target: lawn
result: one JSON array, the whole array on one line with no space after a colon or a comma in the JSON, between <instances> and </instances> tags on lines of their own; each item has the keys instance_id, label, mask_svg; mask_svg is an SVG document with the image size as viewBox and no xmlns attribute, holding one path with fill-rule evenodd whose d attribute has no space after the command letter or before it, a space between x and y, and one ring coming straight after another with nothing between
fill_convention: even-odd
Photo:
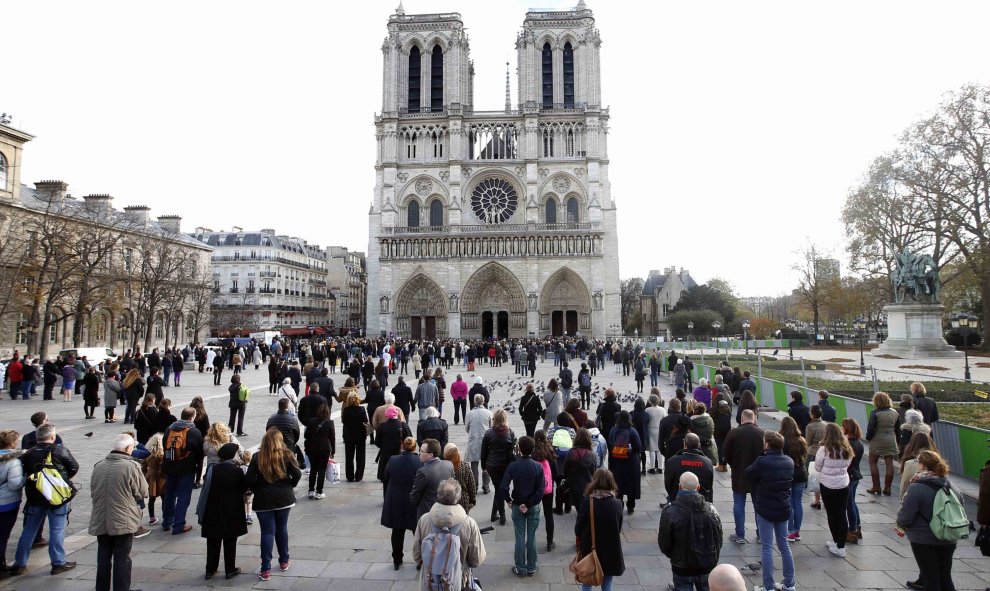
<instances>
[{"instance_id":1,"label":"lawn","mask_svg":"<svg viewBox=\"0 0 990 591\"><path fill-rule=\"evenodd\" d=\"M984 405L962 404L944 403L939 405L940 419L957 423L985 429L990 429L990 402Z\"/></svg>"}]
</instances>

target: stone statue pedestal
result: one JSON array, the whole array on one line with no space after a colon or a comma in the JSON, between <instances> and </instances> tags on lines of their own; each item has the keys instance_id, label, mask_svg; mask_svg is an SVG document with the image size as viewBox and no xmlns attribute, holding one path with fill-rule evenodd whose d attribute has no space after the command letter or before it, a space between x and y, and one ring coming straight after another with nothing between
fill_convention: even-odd
<instances>
[{"instance_id":1,"label":"stone statue pedestal","mask_svg":"<svg viewBox=\"0 0 990 591\"><path fill-rule=\"evenodd\" d=\"M944 306L940 304L912 303L888 304L883 309L887 316L888 338L878 347L872 351L872 355L890 355L906 359L959 357L963 354L947 343L943 336L942 320L944 312Z\"/></svg>"}]
</instances>

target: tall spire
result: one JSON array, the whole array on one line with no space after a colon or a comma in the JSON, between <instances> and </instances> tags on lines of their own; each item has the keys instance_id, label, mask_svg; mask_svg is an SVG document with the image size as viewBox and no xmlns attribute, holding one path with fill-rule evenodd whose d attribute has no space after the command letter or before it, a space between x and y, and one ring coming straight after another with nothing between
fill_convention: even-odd
<instances>
[{"instance_id":1,"label":"tall spire","mask_svg":"<svg viewBox=\"0 0 990 591\"><path fill-rule=\"evenodd\" d=\"M405 15L405 11L403 5L402 0L399 0L399 3L396 9L395 14L402 16Z\"/></svg>"},{"instance_id":2,"label":"tall spire","mask_svg":"<svg viewBox=\"0 0 990 591\"><path fill-rule=\"evenodd\" d=\"M506 82L505 105L505 111L508 113L511 109L510 79L510 62L506 61Z\"/></svg>"}]
</instances>

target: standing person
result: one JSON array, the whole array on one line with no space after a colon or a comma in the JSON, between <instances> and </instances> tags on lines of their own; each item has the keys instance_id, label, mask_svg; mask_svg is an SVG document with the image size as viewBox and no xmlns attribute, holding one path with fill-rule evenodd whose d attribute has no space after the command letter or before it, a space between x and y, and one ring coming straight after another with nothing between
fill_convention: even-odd
<instances>
[{"instance_id":1,"label":"standing person","mask_svg":"<svg viewBox=\"0 0 990 591\"><path fill-rule=\"evenodd\" d=\"M550 443L545 432L539 430L534 437L535 447L532 456L535 461L540 464L543 471L544 483L542 502L542 514L545 524L547 544L547 552L551 552L555 549L554 536L555 527L553 514L554 483L562 480L562 467L563 463Z\"/></svg>"},{"instance_id":2,"label":"standing person","mask_svg":"<svg viewBox=\"0 0 990 591\"><path fill-rule=\"evenodd\" d=\"M405 531L416 531L417 517L417 507L410 504L410 497L417 472L423 465L417 452L417 443L410 435L401 441L401 452L388 460L383 476L384 501L380 522L382 526L391 529L391 541L393 564L395 571L400 569L403 559L403 550Z\"/></svg>"},{"instance_id":3,"label":"standing person","mask_svg":"<svg viewBox=\"0 0 990 591\"><path fill-rule=\"evenodd\" d=\"M752 488L746 470L764 451L763 436L763 430L756 425L756 415L752 410L746 409L741 414L742 423L731 431L727 437L724 446L724 453L726 461L731 470L731 482L733 494L733 512L736 532L730 535L730 540L738 544L748 544L745 534L745 514L746 494L752 494Z\"/></svg>"},{"instance_id":4,"label":"standing person","mask_svg":"<svg viewBox=\"0 0 990 591\"><path fill-rule=\"evenodd\" d=\"M270 356L268 365L267 366L269 381L269 395L276 395L281 384L280 373L280 367L275 356Z\"/></svg>"},{"instance_id":5,"label":"standing person","mask_svg":"<svg viewBox=\"0 0 990 591\"><path fill-rule=\"evenodd\" d=\"M519 413L524 425L527 436L532 437L536 430L536 426L538 422L544 415L544 410L540 398L536 393L532 384L527 384L525 392L519 402Z\"/></svg>"},{"instance_id":6,"label":"standing person","mask_svg":"<svg viewBox=\"0 0 990 591\"><path fill-rule=\"evenodd\" d=\"M823 443L816 453L815 464L819 476L821 495L826 511L828 524L832 540L827 543L827 548L830 553L844 558L846 554L845 548L848 531L848 523L846 512L848 502L849 480L848 469L854 455L852 448L836 423L827 423Z\"/></svg>"},{"instance_id":7,"label":"standing person","mask_svg":"<svg viewBox=\"0 0 990 591\"><path fill-rule=\"evenodd\" d=\"M790 393L791 402L788 405L788 415L796 421L802 435L804 435L807 425L811 421L809 407L804 404L803 399L803 394L799 391L795 390Z\"/></svg>"},{"instance_id":8,"label":"standing person","mask_svg":"<svg viewBox=\"0 0 990 591\"><path fill-rule=\"evenodd\" d=\"M608 550L598 553L604 578L601 587L602 591L612 591L614 578L623 575L625 568L621 542L622 521L622 501L616 498L617 486L611 472L601 467L595 472L591 482L588 486L578 508L574 531L578 539L578 548L581 555L585 556L591 552L592 547ZM582 591L592 591L592 585L582 584Z\"/></svg>"},{"instance_id":9,"label":"standing person","mask_svg":"<svg viewBox=\"0 0 990 591\"><path fill-rule=\"evenodd\" d=\"M818 451L824 438L826 422L823 419L823 407L818 405L810 408L809 414L811 419L805 430L805 435L808 446L808 465L814 462ZM814 491L814 499L810 506L816 510L821 510L821 502L820 491Z\"/></svg>"},{"instance_id":10,"label":"standing person","mask_svg":"<svg viewBox=\"0 0 990 591\"><path fill-rule=\"evenodd\" d=\"M148 456L142 460L141 468L148 486L148 501L149 525L156 525L159 521L155 514L155 504L157 499L164 496L166 479L161 467L164 457L164 451L162 443L162 434L156 433L151 436L146 445Z\"/></svg>"},{"instance_id":11,"label":"standing person","mask_svg":"<svg viewBox=\"0 0 990 591\"><path fill-rule=\"evenodd\" d=\"M687 373L683 359L677 359L673 369L673 377L675 388L683 389L686 387L687 377Z\"/></svg>"},{"instance_id":12,"label":"standing person","mask_svg":"<svg viewBox=\"0 0 990 591\"><path fill-rule=\"evenodd\" d=\"M939 415L937 403L931 398L927 396L927 391L925 386L919 382L911 383L910 389L910 393L913 397L915 402L915 408L922 412L925 424L930 425L934 430L934 425L939 419Z\"/></svg>"},{"instance_id":13,"label":"standing person","mask_svg":"<svg viewBox=\"0 0 990 591\"><path fill-rule=\"evenodd\" d=\"M707 409L704 403L700 402L695 402L694 413L691 419L691 431L697 434L701 440L702 450L712 462L714 466L719 463L718 450L714 438L715 426L714 419L707 413Z\"/></svg>"},{"instance_id":14,"label":"standing person","mask_svg":"<svg viewBox=\"0 0 990 591\"><path fill-rule=\"evenodd\" d=\"M408 498L410 504L416 509L417 521L424 515L428 513L437 500L437 492L441 482L448 479L453 479L454 473L452 463L443 459L440 444L436 439L427 439L419 443L419 458L422 464L421 468L415 474L413 485Z\"/></svg>"},{"instance_id":15,"label":"standing person","mask_svg":"<svg viewBox=\"0 0 990 591\"><path fill-rule=\"evenodd\" d=\"M44 388L43 391L43 400L53 400L53 395L54 387L60 374L60 370L53 359L49 358L42 366L42 372Z\"/></svg>"},{"instance_id":16,"label":"standing person","mask_svg":"<svg viewBox=\"0 0 990 591\"><path fill-rule=\"evenodd\" d=\"M463 461L470 463L476 484L483 481L482 493L487 495L490 491L491 480L486 467L481 464L481 453L484 435L492 426L493 415L485 406L485 398L481 393L473 395L474 406L465 417L465 427L468 437L468 441Z\"/></svg>"},{"instance_id":17,"label":"standing person","mask_svg":"<svg viewBox=\"0 0 990 591\"><path fill-rule=\"evenodd\" d=\"M430 407L438 407L440 403L440 393L438 387L432 378L432 374L428 369L424 374L423 380L417 387L414 400L419 410L419 420L424 420L427 418L426 409Z\"/></svg>"},{"instance_id":18,"label":"standing person","mask_svg":"<svg viewBox=\"0 0 990 591\"><path fill-rule=\"evenodd\" d=\"M246 482L254 494L253 507L260 523L261 531L260 546L261 564L258 576L261 581L270 581L273 544L277 546L279 569L286 572L290 566L288 523L289 512L296 502L294 490L302 475L293 451L285 447L281 432L277 429L270 429L263 436L258 452L254 454L247 469Z\"/></svg>"},{"instance_id":19,"label":"standing person","mask_svg":"<svg viewBox=\"0 0 990 591\"><path fill-rule=\"evenodd\" d=\"M545 407L545 417L543 425L543 430L548 432L550 427L554 422L562 407L562 397L568 397L569 386L562 393L558 381L552 378L548 382L546 391L543 394L543 400ZM566 367L566 362L564 362L565 367L561 371L562 375L564 371L571 372Z\"/></svg>"},{"instance_id":20,"label":"standing person","mask_svg":"<svg viewBox=\"0 0 990 591\"><path fill-rule=\"evenodd\" d=\"M927 591L955 591L951 575L953 556L957 545L955 541L948 541L937 538L932 529L932 516L935 510L936 495L940 490L949 489L948 494L959 497L958 493L951 489L948 477L949 466L939 454L930 450L924 450L917 456L922 469L912 480L905 495L896 519L897 526L906 533L921 574L918 581L908 583L909 588L921 588Z\"/></svg>"},{"instance_id":21,"label":"standing person","mask_svg":"<svg viewBox=\"0 0 990 591\"><path fill-rule=\"evenodd\" d=\"M422 570L420 581L420 589L438 589L443 583L439 580L443 575L452 577L448 582L450 591L456 591L469 588L473 580L472 569L480 566L486 558L486 551L477 522L465 513L458 501L462 492L456 480L448 479L438 485L436 497L437 501L426 515L418 521L413 539L413 555L418 568ZM424 554L423 547L429 544L429 536L439 530L446 530L459 538L460 551L455 564L441 562L433 556Z\"/></svg>"},{"instance_id":22,"label":"standing person","mask_svg":"<svg viewBox=\"0 0 990 591\"><path fill-rule=\"evenodd\" d=\"M636 385L636 393L641 394L643 391L647 367L646 362L642 354L636 358L634 365L634 374Z\"/></svg>"},{"instance_id":23,"label":"standing person","mask_svg":"<svg viewBox=\"0 0 990 591\"><path fill-rule=\"evenodd\" d=\"M399 408L403 415L408 421L411 417L411 410L413 407L413 393L411 389L405 382L405 376L400 375L397 380L397 384L392 388L391 393L394 397L395 401L395 405Z\"/></svg>"},{"instance_id":24,"label":"standing person","mask_svg":"<svg viewBox=\"0 0 990 591\"><path fill-rule=\"evenodd\" d=\"M133 423L139 401L142 400L145 394L145 382L137 368L130 370L126 375L122 383L124 395L126 403L124 424Z\"/></svg>"},{"instance_id":25,"label":"standing person","mask_svg":"<svg viewBox=\"0 0 990 591\"><path fill-rule=\"evenodd\" d=\"M836 409L828 402L829 392L825 390L818 391L818 404L821 412L820 416L823 421L835 423L837 418Z\"/></svg>"},{"instance_id":26,"label":"standing person","mask_svg":"<svg viewBox=\"0 0 990 591\"><path fill-rule=\"evenodd\" d=\"M794 463L794 472L790 497L791 507L791 513L788 523L787 541L796 542L801 540L800 532L803 521L803 511L802 496L807 484L807 476L806 465L808 454L807 442L801 434L797 423L791 416L783 418L779 432L784 439L783 451L785 455L791 458Z\"/></svg>"},{"instance_id":27,"label":"standing person","mask_svg":"<svg viewBox=\"0 0 990 591\"><path fill-rule=\"evenodd\" d=\"M468 387L461 374L457 374L455 380L451 385L450 390L454 405L454 424L458 425L461 419L466 420L466 415L468 408Z\"/></svg>"},{"instance_id":28,"label":"standing person","mask_svg":"<svg viewBox=\"0 0 990 591\"><path fill-rule=\"evenodd\" d=\"M153 394L149 394L144 397L141 405L136 414L134 422L134 426L137 440L141 445L147 445L149 439L154 433L159 432L156 428L158 421L158 409L155 405L155 400Z\"/></svg>"},{"instance_id":29,"label":"standing person","mask_svg":"<svg viewBox=\"0 0 990 591\"><path fill-rule=\"evenodd\" d=\"M617 484L618 492L618 498L621 502L625 497L628 514L632 515L635 509L636 500L640 498L641 488L641 482L638 459L642 446L642 442L636 429L632 427L629 411L620 411L608 436L609 448L609 469L612 473Z\"/></svg>"},{"instance_id":30,"label":"standing person","mask_svg":"<svg viewBox=\"0 0 990 591\"><path fill-rule=\"evenodd\" d=\"M454 473L454 479L461 485L462 493L459 503L464 509L467 514L476 505L476 497L477 485L469 464L462 461L459 450L455 444L449 443L444 451L444 459L448 461L453 465Z\"/></svg>"},{"instance_id":31,"label":"standing person","mask_svg":"<svg viewBox=\"0 0 990 591\"><path fill-rule=\"evenodd\" d=\"M699 488L697 489L707 502L713 502L713 493L714 471L712 461L702 452L700 438L695 433L687 433L683 439L683 449L666 460L666 470L664 476L664 484L668 497L668 503L673 502L678 493L680 480L682 474L689 472L696 476Z\"/></svg>"},{"instance_id":32,"label":"standing person","mask_svg":"<svg viewBox=\"0 0 990 591\"><path fill-rule=\"evenodd\" d=\"M571 369L569 369L567 361L561 361L561 369L558 373L558 379L557 384L561 391L561 397L565 399L569 399L573 381L573 373ZM544 394L548 407L549 405L549 401ZM560 405L556 411L559 412ZM555 414L551 416L556 416Z\"/></svg>"},{"instance_id":33,"label":"standing person","mask_svg":"<svg viewBox=\"0 0 990 591\"><path fill-rule=\"evenodd\" d=\"M723 472L727 471L724 454L724 444L725 440L732 428L732 420L731 397L721 399L719 394L712 402L716 405L712 412L714 423L714 436L718 458L716 471Z\"/></svg>"},{"instance_id":34,"label":"standing person","mask_svg":"<svg viewBox=\"0 0 990 591\"><path fill-rule=\"evenodd\" d=\"M515 533L514 565L511 571L517 576L534 576L537 568L536 534L540 519L540 510L546 485L542 466L531 458L536 443L531 436L523 436L519 441L520 457L511 463L506 470L499 489L499 495L512 505L512 517ZM510 496L510 485L512 489Z\"/></svg>"},{"instance_id":35,"label":"standing person","mask_svg":"<svg viewBox=\"0 0 990 591\"><path fill-rule=\"evenodd\" d=\"M130 553L135 533L139 530L142 512L139 505L148 494L148 486L139 466L130 456L137 442L128 433L115 436L112 452L94 466L90 484L92 504L88 533L97 537L98 546L95 591L110 591L112 578L114 589L118 591L129 590L131 581L131 564Z\"/></svg>"},{"instance_id":36,"label":"standing person","mask_svg":"<svg viewBox=\"0 0 990 591\"><path fill-rule=\"evenodd\" d=\"M182 354L178 354L174 356L173 366L172 370L174 387L180 387L181 375L184 368L184 360Z\"/></svg>"},{"instance_id":37,"label":"standing person","mask_svg":"<svg viewBox=\"0 0 990 591\"><path fill-rule=\"evenodd\" d=\"M736 419L737 425L742 423L742 413L746 410L751 410L754 414L754 416L758 416L758 404L756 400L755 395L751 390L742 390L736 412Z\"/></svg>"},{"instance_id":38,"label":"standing person","mask_svg":"<svg viewBox=\"0 0 990 591\"><path fill-rule=\"evenodd\" d=\"M171 412L171 400L166 398L162 400L158 410L153 428L155 433L162 433L167 435L169 427L176 421L176 417Z\"/></svg>"},{"instance_id":39,"label":"standing person","mask_svg":"<svg viewBox=\"0 0 990 591\"><path fill-rule=\"evenodd\" d=\"M604 394L604 401L599 404L596 413L601 432L605 435L606 439L611 443L609 439L613 426L615 425L618 413L622 411L621 406L616 399L616 391L612 388L607 388Z\"/></svg>"},{"instance_id":40,"label":"standing person","mask_svg":"<svg viewBox=\"0 0 990 591\"><path fill-rule=\"evenodd\" d=\"M491 522L498 521L500 525L505 525L505 500L502 496L501 487L504 474L510 463L515 460L514 452L516 441L516 436L508 426L508 417L506 411L500 408L493 413L492 426L485 434L482 441L481 458L481 464L487 470L495 489L492 505L491 516Z\"/></svg>"},{"instance_id":41,"label":"standing person","mask_svg":"<svg viewBox=\"0 0 990 591\"><path fill-rule=\"evenodd\" d=\"M400 453L402 444L405 438L413 436L411 430L398 407L393 405L385 407L381 420L376 426L376 445L380 448L377 475L378 479L383 481L387 465L391 457ZM376 412L376 417L383 408ZM375 418L371 423L375 425Z\"/></svg>"},{"instance_id":42,"label":"standing person","mask_svg":"<svg viewBox=\"0 0 990 591\"><path fill-rule=\"evenodd\" d=\"M100 379L96 371L97 366L90 366L87 370L83 378L83 389L84 411L86 419L95 419L95 409L99 404Z\"/></svg>"},{"instance_id":43,"label":"standing person","mask_svg":"<svg viewBox=\"0 0 990 591\"><path fill-rule=\"evenodd\" d=\"M897 444L900 438L900 425L901 421L897 411L893 409L889 395L883 392L877 392L873 397L873 403L874 409L870 416L865 439L870 442L869 461L872 483L872 488L867 491L869 494L890 496L892 492L891 487L894 476L893 463L899 452ZM880 484L879 461L884 460L885 465L884 484L881 491Z\"/></svg>"},{"instance_id":44,"label":"standing person","mask_svg":"<svg viewBox=\"0 0 990 591\"><path fill-rule=\"evenodd\" d=\"M10 570L12 576L20 575L25 572L31 550L35 542L36 535L46 518L49 524L50 532L48 547L51 564L51 574L55 575L74 569L77 563L66 560L64 545L64 534L72 501L68 500L56 507L33 485L25 486L26 496L24 511L25 518L15 555L15 561ZM36 445L24 453L20 458L24 475L30 480L32 475L38 474L49 460L65 481L71 483L71 479L78 472L79 466L69 450L56 442L57 435L55 425L45 422L36 429Z\"/></svg>"},{"instance_id":45,"label":"standing person","mask_svg":"<svg viewBox=\"0 0 990 591\"><path fill-rule=\"evenodd\" d=\"M220 354L215 354L214 357L212 366L213 368L214 385L221 385L221 377L225 366L224 361L224 356L221 352Z\"/></svg>"},{"instance_id":46,"label":"standing person","mask_svg":"<svg viewBox=\"0 0 990 591\"><path fill-rule=\"evenodd\" d=\"M441 453L444 450L449 440L449 432L447 423L439 415L439 411L435 408L427 408L427 418L417 424L417 440L421 442L430 438L438 440L441 445Z\"/></svg>"},{"instance_id":47,"label":"standing person","mask_svg":"<svg viewBox=\"0 0 990 591\"><path fill-rule=\"evenodd\" d=\"M770 591L776 589L795 590L795 567L788 539L788 523L791 513L791 500L795 465L793 460L784 453L784 438L781 434L767 430L764 434L764 452L745 470L753 491L753 500L761 546L763 586L754 591ZM782 561L783 576L782 587L774 584L773 544L775 538Z\"/></svg>"},{"instance_id":48,"label":"standing person","mask_svg":"<svg viewBox=\"0 0 990 591\"><path fill-rule=\"evenodd\" d=\"M582 363L577 377L578 387L578 391L580 398L580 409L585 410L585 409L590 410L591 394L591 388L592 384L591 379L591 371L585 363Z\"/></svg>"},{"instance_id":49,"label":"standing person","mask_svg":"<svg viewBox=\"0 0 990 591\"><path fill-rule=\"evenodd\" d=\"M164 398L163 387L167 387L168 383L159 376L161 369L160 367L154 367L151 370L147 383L146 395L148 394L153 395L154 400L156 405L160 404L161 400ZM166 358L167 359L171 358L167 353Z\"/></svg>"},{"instance_id":50,"label":"standing person","mask_svg":"<svg viewBox=\"0 0 990 591\"><path fill-rule=\"evenodd\" d=\"M229 395L228 407L230 412L228 427L231 431L235 431L235 418L236 420L236 436L241 437L247 436L243 431L243 424L247 406L250 395L250 390L241 384L241 376L235 373L231 378L231 384L228 389ZM219 371L215 375L219 376Z\"/></svg>"},{"instance_id":51,"label":"standing person","mask_svg":"<svg viewBox=\"0 0 990 591\"><path fill-rule=\"evenodd\" d=\"M193 421L196 411L192 408L184 408L180 415L180 420L174 422L168 429L163 440L164 456L162 471L166 476L165 492L163 499L163 515L162 526L165 531L171 529L173 536L191 531L193 526L186 524L186 513L190 503L196 466L203 453L203 439Z\"/></svg>"},{"instance_id":52,"label":"standing person","mask_svg":"<svg viewBox=\"0 0 990 591\"><path fill-rule=\"evenodd\" d=\"M245 506L243 499L249 487L244 472L235 460L240 447L235 443L228 443L221 446L217 453L219 461L208 466L205 478L206 483L199 502L200 512L201 536L206 539L207 549L205 575L206 580L212 579L219 567L220 554L222 546L224 557L225 578L229 580L240 574L242 570L236 566L236 550L237 538L247 534Z\"/></svg>"},{"instance_id":53,"label":"standing person","mask_svg":"<svg viewBox=\"0 0 990 591\"><path fill-rule=\"evenodd\" d=\"M365 466L365 445L367 436L366 425L370 425L366 410L360 403L360 398L356 392L351 392L347 397L341 412L341 420L343 432L342 436L345 448L346 476L348 482L362 482Z\"/></svg>"},{"instance_id":54,"label":"standing person","mask_svg":"<svg viewBox=\"0 0 990 591\"><path fill-rule=\"evenodd\" d=\"M855 419L848 417L842 420L843 434L853 450L853 457L847 470L849 477L847 508L847 515L848 527L847 542L857 544L862 537L860 514L856 499L856 494L859 483L862 479L862 475L860 467L861 461L864 454L864 445L862 441L863 433L858 423Z\"/></svg>"},{"instance_id":55,"label":"standing person","mask_svg":"<svg viewBox=\"0 0 990 591\"><path fill-rule=\"evenodd\" d=\"M10 534L17 520L18 511L22 498L22 492L25 482L24 470L19 458L25 453L17 447L19 435L15 430L2 430L0 434L0 580L8 575L8 568L6 558L6 551Z\"/></svg>"},{"instance_id":56,"label":"standing person","mask_svg":"<svg viewBox=\"0 0 990 591\"><path fill-rule=\"evenodd\" d=\"M63 387L62 389L64 402L71 402L75 388L77 379L77 375L74 366L74 359L70 356L67 363L62 369ZM23 376L27 376L32 373L30 369L30 363L27 360L22 366L22 380L21 384L23 400L29 400L31 388L33 385L33 379L24 379Z\"/></svg>"},{"instance_id":57,"label":"standing person","mask_svg":"<svg viewBox=\"0 0 990 591\"><path fill-rule=\"evenodd\" d=\"M278 410L269 417L265 427L266 431L271 428L276 428L282 432L284 445L291 450L297 455L297 462L300 466L304 465L304 460L300 458L301 454L298 444L301 437L300 429L298 420L295 414L289 410L290 400L282 398L278 400L277 406Z\"/></svg>"},{"instance_id":58,"label":"standing person","mask_svg":"<svg viewBox=\"0 0 990 591\"><path fill-rule=\"evenodd\" d=\"M310 463L308 498L318 500L325 498L324 485L329 460L335 456L335 429L333 420L331 419L328 405L324 403L316 406L314 416L307 421L304 447ZM306 398L315 395L311 393Z\"/></svg>"},{"instance_id":59,"label":"standing person","mask_svg":"<svg viewBox=\"0 0 990 591\"><path fill-rule=\"evenodd\" d=\"M558 497L566 497L567 506L579 507L585 491L591 482L598 465L596 455L592 450L593 442L590 432L584 428L578 428L571 449L567 452L562 465L561 483L558 487ZM562 502L558 500L558 506Z\"/></svg>"},{"instance_id":60,"label":"standing person","mask_svg":"<svg viewBox=\"0 0 990 591\"><path fill-rule=\"evenodd\" d=\"M920 452L926 450L938 451L937 447L930 435L923 433L916 433L906 447L901 460L900 496L902 500L911 482L911 480L921 469L921 465L917 462L917 457Z\"/></svg>"},{"instance_id":61,"label":"standing person","mask_svg":"<svg viewBox=\"0 0 990 591\"><path fill-rule=\"evenodd\" d=\"M120 381L118 381L116 373L116 366L111 366L105 377L103 390L104 390L103 402L105 418L105 423L112 423L116 422L115 415L115 410L119 401L123 399L123 387Z\"/></svg>"},{"instance_id":62,"label":"standing person","mask_svg":"<svg viewBox=\"0 0 990 591\"><path fill-rule=\"evenodd\" d=\"M658 544L662 553L670 558L674 591L708 591L708 575L718 563L722 542L722 525L717 509L701 494L701 486L696 475L686 471L679 478L677 495L672 505L662 512L658 536Z\"/></svg>"}]
</instances>

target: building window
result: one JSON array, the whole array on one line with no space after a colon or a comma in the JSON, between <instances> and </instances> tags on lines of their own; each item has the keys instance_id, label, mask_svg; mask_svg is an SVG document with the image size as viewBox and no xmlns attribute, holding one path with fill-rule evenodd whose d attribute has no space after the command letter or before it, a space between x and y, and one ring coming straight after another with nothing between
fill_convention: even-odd
<instances>
[{"instance_id":1,"label":"building window","mask_svg":"<svg viewBox=\"0 0 990 591\"><path fill-rule=\"evenodd\" d=\"M58 327L58 323L57 318L53 313L49 318L49 343L57 343Z\"/></svg>"},{"instance_id":2,"label":"building window","mask_svg":"<svg viewBox=\"0 0 990 591\"><path fill-rule=\"evenodd\" d=\"M443 225L443 205L439 199L434 199L430 205L430 227L439 227Z\"/></svg>"},{"instance_id":3,"label":"building window","mask_svg":"<svg viewBox=\"0 0 990 591\"><path fill-rule=\"evenodd\" d=\"M4 191L8 190L8 163L6 158L3 153L0 153L0 190Z\"/></svg>"},{"instance_id":4,"label":"building window","mask_svg":"<svg viewBox=\"0 0 990 591\"><path fill-rule=\"evenodd\" d=\"M431 59L431 112L441 112L443 108L443 51L439 45L435 45L432 52Z\"/></svg>"},{"instance_id":5,"label":"building window","mask_svg":"<svg viewBox=\"0 0 990 591\"><path fill-rule=\"evenodd\" d=\"M553 97L552 50L549 43L545 43L542 50L542 102L543 108L549 109L553 107Z\"/></svg>"},{"instance_id":6,"label":"building window","mask_svg":"<svg viewBox=\"0 0 990 591\"><path fill-rule=\"evenodd\" d=\"M571 44L569 42L565 44L563 52L563 74L564 108L574 108L574 56Z\"/></svg>"},{"instance_id":7,"label":"building window","mask_svg":"<svg viewBox=\"0 0 990 591\"><path fill-rule=\"evenodd\" d=\"M554 199L551 198L547 200L545 210L545 222L548 224L557 224L557 208L556 203Z\"/></svg>"},{"instance_id":8,"label":"building window","mask_svg":"<svg viewBox=\"0 0 990 591\"><path fill-rule=\"evenodd\" d=\"M420 87L421 67L421 58L419 48L414 46L409 53L408 76L408 92L407 107L409 112L419 112L420 108L420 97L421 91Z\"/></svg>"},{"instance_id":9,"label":"building window","mask_svg":"<svg viewBox=\"0 0 990 591\"><path fill-rule=\"evenodd\" d=\"M15 332L15 343L19 344L26 343L27 335L28 318L24 313L20 313L17 318L17 322Z\"/></svg>"},{"instance_id":10,"label":"building window","mask_svg":"<svg viewBox=\"0 0 990 591\"><path fill-rule=\"evenodd\" d=\"M407 208L407 226L412 227L419 227L420 215L419 206L418 202L414 201L410 201Z\"/></svg>"},{"instance_id":11,"label":"building window","mask_svg":"<svg viewBox=\"0 0 990 591\"><path fill-rule=\"evenodd\" d=\"M162 339L164 335L164 321L163 317L159 316L156 320L154 332L155 332L155 339Z\"/></svg>"},{"instance_id":12,"label":"building window","mask_svg":"<svg viewBox=\"0 0 990 591\"><path fill-rule=\"evenodd\" d=\"M109 319L106 315L99 315L93 325L93 334L94 340L101 342L105 342L107 339Z\"/></svg>"},{"instance_id":13,"label":"building window","mask_svg":"<svg viewBox=\"0 0 990 591\"><path fill-rule=\"evenodd\" d=\"M579 207L578 200L573 197L567 200L567 223L575 223L579 222Z\"/></svg>"}]
</instances>

